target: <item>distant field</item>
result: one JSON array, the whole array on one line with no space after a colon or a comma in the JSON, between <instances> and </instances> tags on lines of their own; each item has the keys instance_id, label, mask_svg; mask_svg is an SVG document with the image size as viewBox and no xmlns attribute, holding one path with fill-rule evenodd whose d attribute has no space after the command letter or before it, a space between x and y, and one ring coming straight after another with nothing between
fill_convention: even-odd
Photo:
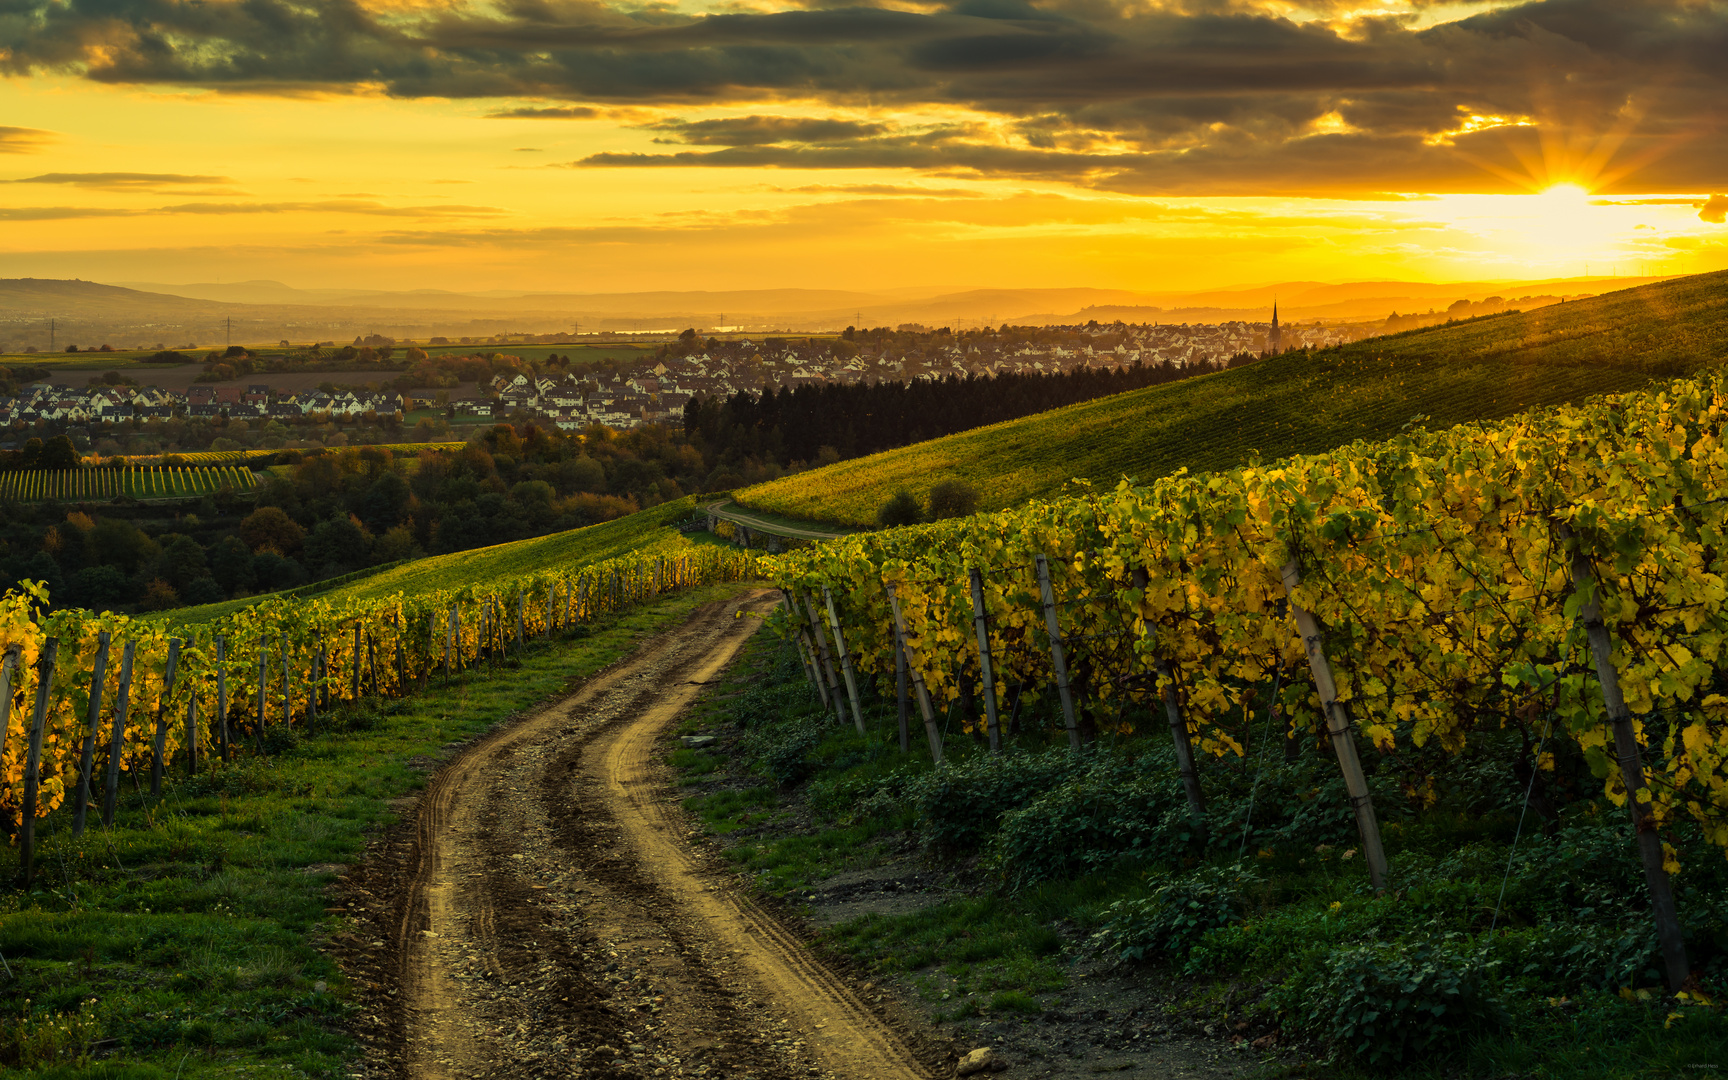
<instances>
[{"instance_id":1,"label":"distant field","mask_svg":"<svg viewBox=\"0 0 1728 1080\"><path fill-rule=\"evenodd\" d=\"M26 502L50 500L71 501L112 499L123 495L138 499L199 497L228 487L237 490L250 490L257 481L252 471L238 465L208 466L147 466L119 469L90 467L61 470L28 469L0 472L0 498Z\"/></svg>"},{"instance_id":2,"label":"distant field","mask_svg":"<svg viewBox=\"0 0 1728 1080\"><path fill-rule=\"evenodd\" d=\"M410 561L319 595L350 600L378 600L400 591L409 595L531 573L539 569L596 562L634 552L646 554L671 553L698 543L713 542L706 532L686 537L669 526L698 512L698 498L688 497L612 521L547 536ZM169 611L162 618L175 625L206 622L258 601L255 597Z\"/></svg>"},{"instance_id":3,"label":"distant field","mask_svg":"<svg viewBox=\"0 0 1728 1080\"><path fill-rule=\"evenodd\" d=\"M1315 353L1290 353L1238 369L1111 397L836 464L745 489L735 496L741 506L802 519L868 526L880 506L902 487L923 498L940 479L962 478L979 489L982 509L997 509L1056 494L1074 477L1109 485L1126 476L1145 480L1181 469L1206 470L1233 467L1257 452L1264 458L1318 452L1361 438L1387 438L1420 414L1430 428L1507 415L1529 408L1639 387L1654 377L1671 377L1728 360L1728 272L1682 278L1533 311L1372 339Z\"/></svg>"},{"instance_id":4,"label":"distant field","mask_svg":"<svg viewBox=\"0 0 1728 1080\"><path fill-rule=\"evenodd\" d=\"M246 450L190 452L173 454L192 465L205 466L232 464L236 465L268 461L284 451L265 449L250 449ZM374 444L376 448L388 450L397 456L415 456L424 451L444 451L460 449L467 444L459 441ZM122 456L131 465L141 465L159 462L163 454ZM300 451L304 454L339 453L338 449ZM112 459L96 456L84 459L93 462Z\"/></svg>"}]
</instances>

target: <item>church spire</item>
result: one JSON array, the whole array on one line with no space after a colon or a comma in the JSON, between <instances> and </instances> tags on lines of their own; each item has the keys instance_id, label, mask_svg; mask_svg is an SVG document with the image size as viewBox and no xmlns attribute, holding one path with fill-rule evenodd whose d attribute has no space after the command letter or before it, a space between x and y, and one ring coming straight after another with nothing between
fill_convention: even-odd
<instances>
[{"instance_id":1,"label":"church spire","mask_svg":"<svg viewBox=\"0 0 1728 1080\"><path fill-rule=\"evenodd\" d=\"M1277 303L1275 298L1271 326L1267 338L1267 353L1276 354L1281 351L1281 332L1278 318Z\"/></svg>"}]
</instances>

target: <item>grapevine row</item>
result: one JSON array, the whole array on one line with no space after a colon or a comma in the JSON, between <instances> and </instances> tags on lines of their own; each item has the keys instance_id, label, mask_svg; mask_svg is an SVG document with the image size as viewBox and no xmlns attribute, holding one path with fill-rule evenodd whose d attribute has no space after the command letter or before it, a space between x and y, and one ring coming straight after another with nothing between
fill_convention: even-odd
<instances>
[{"instance_id":1,"label":"grapevine row","mask_svg":"<svg viewBox=\"0 0 1728 1080\"><path fill-rule=\"evenodd\" d=\"M76 610L45 612L46 586L30 581L0 598L0 825L19 837L26 880L30 875L35 821L64 805L71 805L77 832L94 806L111 822L119 774L148 775L155 794L168 770L194 772L240 753L262 753L270 728L316 729L320 712L371 695L402 696L477 663L494 662L534 637L550 634L672 591L753 577L757 560L747 552L706 546L672 555L629 555L584 566L545 569L517 578L361 603L330 598L265 600L213 622L175 631L124 615Z\"/></svg>"},{"instance_id":2,"label":"grapevine row","mask_svg":"<svg viewBox=\"0 0 1728 1080\"><path fill-rule=\"evenodd\" d=\"M1679 866L1664 830L1690 816L1711 842L1728 848L1728 587L1728 453L1721 443L1728 384L1720 375L1474 425L1209 474L1182 474L938 525L857 535L773 559L770 565L804 617L796 624L807 666L843 705L839 680L822 677L831 638L860 677L892 679L902 655L920 694L935 756L941 741L932 713L982 692L994 746L997 694L1058 693L1075 743L1139 705L1168 717L1178 752L1243 753L1232 726L1274 713L1296 729L1328 733L1348 782L1377 886L1386 873L1372 804L1354 760L1356 734L1388 753L1400 744L1461 750L1471 729L1520 724L1577 745L1615 803L1630 805L1672 983L1686 976L1667 882Z\"/></svg>"},{"instance_id":3,"label":"grapevine row","mask_svg":"<svg viewBox=\"0 0 1728 1080\"><path fill-rule=\"evenodd\" d=\"M228 487L245 491L255 485L256 477L249 469L236 465L219 466L131 466L119 469L89 468L58 470L29 469L0 472L0 498L22 501L111 499L123 495L141 499L181 496L195 496Z\"/></svg>"}]
</instances>

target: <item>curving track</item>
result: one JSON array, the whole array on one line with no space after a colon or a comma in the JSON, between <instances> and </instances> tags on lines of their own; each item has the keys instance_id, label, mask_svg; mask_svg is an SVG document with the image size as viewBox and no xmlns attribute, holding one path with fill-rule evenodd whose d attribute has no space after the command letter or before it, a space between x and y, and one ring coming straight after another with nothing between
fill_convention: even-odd
<instances>
[{"instance_id":1,"label":"curving track","mask_svg":"<svg viewBox=\"0 0 1728 1080\"><path fill-rule=\"evenodd\" d=\"M773 604L766 591L704 609L562 700L471 745L439 771L420 800L402 872L373 874L375 891L392 879L390 937L380 990L392 1044L384 1070L409 1078L536 1077L751 1077L772 1080L825 1076L857 1080L911 1080L930 1076L885 1014L811 954L799 938L729 885L731 880L688 843L677 800L658 784L660 735L734 656L758 622L735 617L739 609L764 612Z\"/></svg>"}]
</instances>

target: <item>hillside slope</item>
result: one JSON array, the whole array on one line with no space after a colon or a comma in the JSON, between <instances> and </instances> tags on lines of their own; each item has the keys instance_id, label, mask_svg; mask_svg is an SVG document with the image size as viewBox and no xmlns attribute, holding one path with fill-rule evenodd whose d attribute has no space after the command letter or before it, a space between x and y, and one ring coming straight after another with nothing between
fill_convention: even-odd
<instances>
[{"instance_id":1,"label":"hillside slope","mask_svg":"<svg viewBox=\"0 0 1728 1080\"><path fill-rule=\"evenodd\" d=\"M359 601L379 600L399 591L411 595L528 574L538 570L596 563L633 552L642 554L673 553L694 543L710 541L706 532L690 538L672 529L673 524L698 512L698 497L691 496L607 522L554 534L410 561L317 594L326 598ZM258 601L259 596L168 611L158 618L174 626L207 622Z\"/></svg>"},{"instance_id":2,"label":"hillside slope","mask_svg":"<svg viewBox=\"0 0 1728 1080\"><path fill-rule=\"evenodd\" d=\"M1312 353L1290 353L1246 367L1089 402L813 470L743 490L735 498L743 507L811 520L867 526L882 503L903 487L922 498L938 480L961 477L979 489L981 509L995 509L1057 494L1072 477L1111 485L1124 476L1147 479L1183 468L1206 470L1232 467L1256 452L1267 458L1322 451L1354 439L1386 437L1420 414L1431 428L1508 415L1527 408L1637 388L1655 377L1676 376L1728 359L1728 271L1678 279L1533 311L1410 332Z\"/></svg>"}]
</instances>

